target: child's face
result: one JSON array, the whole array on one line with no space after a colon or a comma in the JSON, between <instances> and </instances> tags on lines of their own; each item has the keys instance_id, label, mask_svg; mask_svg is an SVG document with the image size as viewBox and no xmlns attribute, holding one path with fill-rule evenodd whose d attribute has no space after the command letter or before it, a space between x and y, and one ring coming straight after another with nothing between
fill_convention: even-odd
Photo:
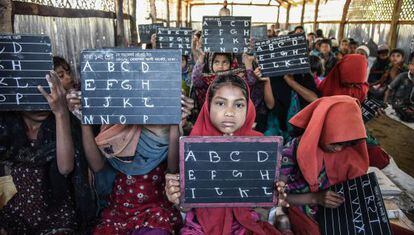
<instances>
[{"instance_id":1,"label":"child's face","mask_svg":"<svg viewBox=\"0 0 414 235\"><path fill-rule=\"evenodd\" d=\"M247 101L241 89L237 87L230 85L225 85L217 90L211 101L210 106L210 119L213 125L221 132L226 135L232 135L236 131L241 128L244 124L246 119L247 109Z\"/></svg>"},{"instance_id":2,"label":"child's face","mask_svg":"<svg viewBox=\"0 0 414 235\"><path fill-rule=\"evenodd\" d=\"M229 61L227 56L223 55L216 55L213 61L213 72L219 72L226 71L230 69L230 61Z\"/></svg>"},{"instance_id":3,"label":"child's face","mask_svg":"<svg viewBox=\"0 0 414 235\"><path fill-rule=\"evenodd\" d=\"M402 55L403 54L398 53L394 53L390 55L390 60L392 64L397 64L402 63L404 59Z\"/></svg>"},{"instance_id":4,"label":"child's face","mask_svg":"<svg viewBox=\"0 0 414 235\"><path fill-rule=\"evenodd\" d=\"M341 42L340 47L340 51L341 51L345 53L347 53L349 49L349 43L347 42Z\"/></svg>"},{"instance_id":5,"label":"child's face","mask_svg":"<svg viewBox=\"0 0 414 235\"><path fill-rule=\"evenodd\" d=\"M413 58L410 63L409 66L409 72L412 74L414 74L414 58Z\"/></svg>"},{"instance_id":6,"label":"child's face","mask_svg":"<svg viewBox=\"0 0 414 235\"><path fill-rule=\"evenodd\" d=\"M65 90L69 90L69 89L73 88L74 84L74 80L72 79L70 70L65 69L63 66L57 66L54 70L57 74L60 80L60 81L65 89Z\"/></svg>"},{"instance_id":7,"label":"child's face","mask_svg":"<svg viewBox=\"0 0 414 235\"><path fill-rule=\"evenodd\" d=\"M338 143L327 144L321 143L319 144L322 149L324 152L333 153L341 152L344 148L354 146L362 142L362 140L357 139L359 140L354 140Z\"/></svg>"},{"instance_id":8,"label":"child's face","mask_svg":"<svg viewBox=\"0 0 414 235\"><path fill-rule=\"evenodd\" d=\"M351 44L350 46L349 44L349 53L351 54L355 54L356 52L356 48L359 46L355 44Z\"/></svg>"},{"instance_id":9,"label":"child's face","mask_svg":"<svg viewBox=\"0 0 414 235\"><path fill-rule=\"evenodd\" d=\"M48 111L23 111L22 114L24 117L34 122L42 122L47 119L47 117L52 113Z\"/></svg>"},{"instance_id":10,"label":"child's face","mask_svg":"<svg viewBox=\"0 0 414 235\"><path fill-rule=\"evenodd\" d=\"M384 60L388 58L388 52L380 52L382 53L378 54L378 57L382 60Z\"/></svg>"},{"instance_id":11,"label":"child's face","mask_svg":"<svg viewBox=\"0 0 414 235\"><path fill-rule=\"evenodd\" d=\"M323 54L328 54L331 50L331 49L330 45L326 43L322 43L319 48L319 51Z\"/></svg>"},{"instance_id":12,"label":"child's face","mask_svg":"<svg viewBox=\"0 0 414 235\"><path fill-rule=\"evenodd\" d=\"M338 61L342 59L343 58L343 54L341 53L337 53L336 56L336 58Z\"/></svg>"}]
</instances>

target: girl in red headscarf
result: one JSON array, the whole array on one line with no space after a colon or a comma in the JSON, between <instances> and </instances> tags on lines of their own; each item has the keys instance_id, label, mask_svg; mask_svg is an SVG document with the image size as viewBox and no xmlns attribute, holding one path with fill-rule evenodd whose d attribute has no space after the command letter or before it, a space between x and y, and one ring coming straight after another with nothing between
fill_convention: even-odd
<instances>
[{"instance_id":1,"label":"girl in red headscarf","mask_svg":"<svg viewBox=\"0 0 414 235\"><path fill-rule=\"evenodd\" d=\"M190 136L261 136L262 134L253 130L252 128L255 118L255 109L253 103L249 97L249 90L245 81L234 75L219 76L210 86L206 96L206 101L203 106L196 122ZM185 227L181 230L181 234L244 234L248 233L253 234L282 234L267 222L260 221L259 216L252 208L197 208L187 211ZM166 180L167 180L166 191L169 200L179 206L180 188L178 174L172 175L167 173Z\"/></svg>"},{"instance_id":2,"label":"girl in red headscarf","mask_svg":"<svg viewBox=\"0 0 414 235\"><path fill-rule=\"evenodd\" d=\"M369 163L367 148L365 141L366 133L358 100L347 96L333 96L319 99L309 105L291 119L290 123L303 133L298 137L292 140L282 152L282 168L281 175L286 178L288 195L286 199L291 206L288 214L293 232L297 234L319 234L319 227L313 218L319 205L330 208L335 208L342 204L344 200L340 195L326 189L330 186L362 175L367 172Z\"/></svg>"},{"instance_id":3,"label":"girl in red headscarf","mask_svg":"<svg viewBox=\"0 0 414 235\"><path fill-rule=\"evenodd\" d=\"M350 54L343 57L343 59L339 62L317 88L322 92L322 96L343 95L347 95L358 99L362 103L367 97L369 86L367 82L367 60L365 56L357 54ZM367 141L370 164L372 166L382 169L388 165L390 161L390 157L379 145L378 141L373 136L368 134Z\"/></svg>"}]
</instances>

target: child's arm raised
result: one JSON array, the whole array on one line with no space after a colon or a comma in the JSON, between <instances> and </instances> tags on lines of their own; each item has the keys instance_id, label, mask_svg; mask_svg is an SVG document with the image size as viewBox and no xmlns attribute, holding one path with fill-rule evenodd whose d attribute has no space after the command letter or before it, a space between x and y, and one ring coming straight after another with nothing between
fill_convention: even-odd
<instances>
[{"instance_id":1,"label":"child's arm raised","mask_svg":"<svg viewBox=\"0 0 414 235\"><path fill-rule=\"evenodd\" d=\"M288 74L284 76L284 79L289 86L294 90L304 99L308 102L310 103L319 98L318 97L313 91L312 91L303 86L296 81L295 80L293 76L289 74Z\"/></svg>"},{"instance_id":2,"label":"child's arm raised","mask_svg":"<svg viewBox=\"0 0 414 235\"><path fill-rule=\"evenodd\" d=\"M93 130L91 125L81 125L82 135L82 143L85 153L88 162L91 168L95 172L99 172L104 167L105 161L105 157L101 153L96 144L94 135ZM81 92L74 92L67 95L66 97L69 108L70 109L76 108L81 109Z\"/></svg>"},{"instance_id":3,"label":"child's arm raised","mask_svg":"<svg viewBox=\"0 0 414 235\"><path fill-rule=\"evenodd\" d=\"M73 171L74 165L74 147L70 127L70 120L69 111L67 107L66 100L66 92L59 80L58 75L54 71L50 71L50 75L46 75L46 78L51 85L51 92L49 95L39 84L38 89L47 100L52 111L55 116L56 124L56 153L57 163L59 171L62 175L67 175Z\"/></svg>"}]
</instances>

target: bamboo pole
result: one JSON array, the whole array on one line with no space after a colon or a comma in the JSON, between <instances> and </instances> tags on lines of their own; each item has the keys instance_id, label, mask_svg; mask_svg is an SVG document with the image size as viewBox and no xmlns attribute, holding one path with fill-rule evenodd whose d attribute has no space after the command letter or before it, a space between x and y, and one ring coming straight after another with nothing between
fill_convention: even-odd
<instances>
[{"instance_id":1,"label":"bamboo pole","mask_svg":"<svg viewBox=\"0 0 414 235\"><path fill-rule=\"evenodd\" d=\"M123 0L116 0L116 41L116 46L124 47L128 46L126 44L124 28L123 9Z\"/></svg>"},{"instance_id":2,"label":"bamboo pole","mask_svg":"<svg viewBox=\"0 0 414 235\"><path fill-rule=\"evenodd\" d=\"M342 40L344 37L344 30L346 22L347 14L348 16L348 11L351 1L352 0L346 0L345 4L344 4L342 16L340 24L339 32L338 36L339 40Z\"/></svg>"},{"instance_id":3,"label":"bamboo pole","mask_svg":"<svg viewBox=\"0 0 414 235\"><path fill-rule=\"evenodd\" d=\"M132 8L130 21L131 39L131 45L135 45L134 46L138 45L138 34L137 30L136 13L137 13L136 9L137 5L136 2L138 0L131 0L132 2Z\"/></svg>"},{"instance_id":4,"label":"bamboo pole","mask_svg":"<svg viewBox=\"0 0 414 235\"><path fill-rule=\"evenodd\" d=\"M315 7L314 23L314 31L315 33L318 28L318 22L317 24L319 10L319 6L320 0L316 0Z\"/></svg>"},{"instance_id":5,"label":"bamboo pole","mask_svg":"<svg viewBox=\"0 0 414 235\"><path fill-rule=\"evenodd\" d=\"M289 21L290 13L291 5L289 2L287 8L286 20L285 29L287 30L289 27Z\"/></svg>"},{"instance_id":6,"label":"bamboo pole","mask_svg":"<svg viewBox=\"0 0 414 235\"><path fill-rule=\"evenodd\" d=\"M397 44L397 40L398 34L397 36L398 24L398 19L399 21L402 6L403 0L396 0L395 3L393 11L393 15L391 23L389 38L388 43L389 41L389 47L391 48L395 48Z\"/></svg>"},{"instance_id":7,"label":"bamboo pole","mask_svg":"<svg viewBox=\"0 0 414 235\"><path fill-rule=\"evenodd\" d=\"M300 24L303 25L304 19L305 8L306 4L306 0L303 0L302 7L301 15L301 19Z\"/></svg>"},{"instance_id":8,"label":"bamboo pole","mask_svg":"<svg viewBox=\"0 0 414 235\"><path fill-rule=\"evenodd\" d=\"M7 33L11 33L13 32L12 17L12 0L0 0L0 32Z\"/></svg>"}]
</instances>

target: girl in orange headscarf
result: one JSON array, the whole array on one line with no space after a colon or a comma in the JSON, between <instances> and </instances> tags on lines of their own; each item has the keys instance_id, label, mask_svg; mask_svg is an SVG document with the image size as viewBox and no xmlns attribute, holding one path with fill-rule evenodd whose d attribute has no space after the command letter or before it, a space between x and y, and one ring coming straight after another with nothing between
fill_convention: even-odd
<instances>
[{"instance_id":1,"label":"girl in orange headscarf","mask_svg":"<svg viewBox=\"0 0 414 235\"><path fill-rule=\"evenodd\" d=\"M250 98L248 86L244 80L234 75L219 76L210 86L206 96L206 101L203 106L196 122L190 136L221 136L225 135L244 136L261 136L262 134L253 130L252 128L255 118L255 109L253 103ZM282 234L267 222L260 221L259 216L252 208L198 208L187 211L185 224L180 234L248 234L260 234L267 235ZM179 206L180 188L178 174L166 174L166 192L169 200Z\"/></svg>"},{"instance_id":2,"label":"girl in orange headscarf","mask_svg":"<svg viewBox=\"0 0 414 235\"><path fill-rule=\"evenodd\" d=\"M365 174L369 164L367 148L365 143L366 133L358 100L347 96L333 96L319 99L309 105L290 120L291 124L301 130L302 134L291 141L282 153L282 168L281 175L287 178L288 192L287 200L292 207L289 210L289 218L292 225L292 229L295 234L319 234L319 228L313 217L316 213L317 205L334 208L343 203L343 199L340 195L326 189L330 186Z\"/></svg>"}]
</instances>

